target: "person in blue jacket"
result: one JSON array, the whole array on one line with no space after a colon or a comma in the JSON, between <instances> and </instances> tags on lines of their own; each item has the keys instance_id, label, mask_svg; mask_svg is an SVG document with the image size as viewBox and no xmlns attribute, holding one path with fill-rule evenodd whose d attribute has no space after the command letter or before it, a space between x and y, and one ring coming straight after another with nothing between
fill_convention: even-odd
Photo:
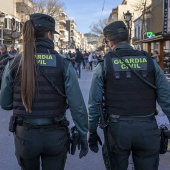
<instances>
[{"instance_id":1,"label":"person in blue jacket","mask_svg":"<svg viewBox=\"0 0 170 170\"><path fill-rule=\"evenodd\" d=\"M159 161L160 139L160 133L155 119L156 105L156 100L170 120L170 86L163 72L156 62L151 57L148 53L144 51L134 50L129 43L128 30L123 21L115 21L106 26L103 31L105 37L105 41L110 50L105 56L104 60L98 64L93 74L89 96L88 106L89 110L89 146L92 151L96 153L98 152L98 143L100 143L100 138L97 133L97 128L99 120L98 102L99 100L104 102L108 125L107 128L107 133L109 144L109 149L111 157L111 167L108 167L107 151L105 147L103 148L103 152L106 168L110 170L127 170L128 166L128 158L132 151L135 170L158 170Z\"/></svg>"}]
</instances>

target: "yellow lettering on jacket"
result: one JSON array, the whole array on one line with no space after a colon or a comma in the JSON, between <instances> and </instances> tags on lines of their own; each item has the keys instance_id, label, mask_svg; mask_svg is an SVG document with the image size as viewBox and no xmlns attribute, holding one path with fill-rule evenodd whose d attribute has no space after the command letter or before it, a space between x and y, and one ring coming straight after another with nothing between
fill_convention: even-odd
<instances>
[{"instance_id":1,"label":"yellow lettering on jacket","mask_svg":"<svg viewBox=\"0 0 170 170\"><path fill-rule=\"evenodd\" d=\"M46 64L45 60L38 60L38 64L45 65L46 65Z\"/></svg>"},{"instance_id":2,"label":"yellow lettering on jacket","mask_svg":"<svg viewBox=\"0 0 170 170\"><path fill-rule=\"evenodd\" d=\"M37 57L37 59L44 60L44 59L51 60L53 59L52 55L46 55L42 54L44 55L38 54Z\"/></svg>"},{"instance_id":3,"label":"yellow lettering on jacket","mask_svg":"<svg viewBox=\"0 0 170 170\"><path fill-rule=\"evenodd\" d=\"M142 58L125 58L124 60L126 64L127 63L131 68L141 68L140 64L144 63L148 63L147 62L146 58L140 57ZM128 68L124 63L124 62L121 61L121 59L115 59L114 62L115 65L121 65L121 67L124 71L124 69L128 69Z\"/></svg>"}]
</instances>

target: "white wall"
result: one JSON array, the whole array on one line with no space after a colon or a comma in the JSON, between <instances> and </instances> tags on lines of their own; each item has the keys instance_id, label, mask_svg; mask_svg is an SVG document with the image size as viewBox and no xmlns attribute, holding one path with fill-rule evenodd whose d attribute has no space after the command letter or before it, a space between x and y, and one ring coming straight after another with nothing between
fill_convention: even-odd
<instances>
[{"instance_id":1,"label":"white wall","mask_svg":"<svg viewBox=\"0 0 170 170\"><path fill-rule=\"evenodd\" d=\"M8 14L14 16L16 12L14 11L16 11L15 8L16 10L15 0L0 0L0 11L6 14Z\"/></svg>"}]
</instances>

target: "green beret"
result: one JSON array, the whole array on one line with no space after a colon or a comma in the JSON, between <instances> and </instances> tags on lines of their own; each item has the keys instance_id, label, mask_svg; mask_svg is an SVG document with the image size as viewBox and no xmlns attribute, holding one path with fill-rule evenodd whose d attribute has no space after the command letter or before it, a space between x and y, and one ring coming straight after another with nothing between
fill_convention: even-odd
<instances>
[{"instance_id":1,"label":"green beret","mask_svg":"<svg viewBox=\"0 0 170 170\"><path fill-rule=\"evenodd\" d=\"M108 37L123 33L128 32L128 30L126 26L123 21L117 21L113 22L108 25L103 29L103 33L105 37Z\"/></svg>"},{"instance_id":2,"label":"green beret","mask_svg":"<svg viewBox=\"0 0 170 170\"><path fill-rule=\"evenodd\" d=\"M45 29L54 31L54 33L60 34L56 31L55 30L55 22L54 18L46 14L39 13L35 13L35 14L30 15L30 19L33 25L36 30L40 30Z\"/></svg>"}]
</instances>

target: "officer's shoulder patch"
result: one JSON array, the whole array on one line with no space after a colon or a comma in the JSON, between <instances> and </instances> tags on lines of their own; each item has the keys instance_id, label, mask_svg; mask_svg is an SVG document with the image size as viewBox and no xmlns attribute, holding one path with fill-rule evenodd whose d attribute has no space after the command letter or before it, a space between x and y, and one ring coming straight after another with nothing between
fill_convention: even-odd
<instances>
[{"instance_id":1,"label":"officer's shoulder patch","mask_svg":"<svg viewBox=\"0 0 170 170\"><path fill-rule=\"evenodd\" d=\"M36 56L37 62L40 66L55 67L56 67L57 63L56 56L56 54L41 53L37 53Z\"/></svg>"}]
</instances>

